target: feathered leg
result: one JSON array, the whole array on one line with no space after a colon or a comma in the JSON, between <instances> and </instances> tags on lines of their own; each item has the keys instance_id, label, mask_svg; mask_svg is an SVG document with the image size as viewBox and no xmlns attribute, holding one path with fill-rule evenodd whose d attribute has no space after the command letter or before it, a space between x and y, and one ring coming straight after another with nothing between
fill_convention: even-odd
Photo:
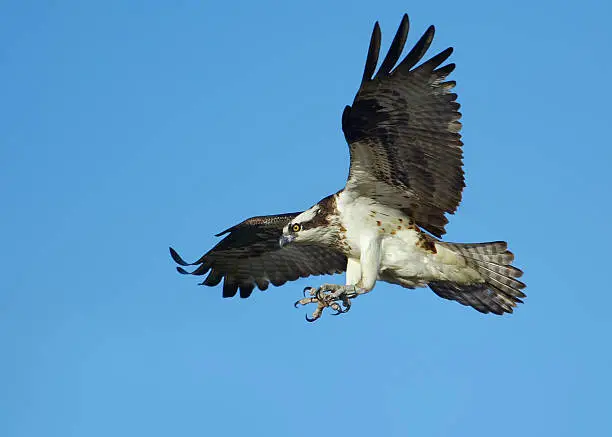
<instances>
[{"instance_id":1,"label":"feathered leg","mask_svg":"<svg viewBox=\"0 0 612 437\"><path fill-rule=\"evenodd\" d=\"M378 276L381 254L381 242L380 237L377 233L371 234L365 233L360 238L360 258L349 258L347 264L346 280L348 285L324 284L318 288L306 287L304 293L308 292L310 296L296 302L295 306L317 303L317 307L311 318L305 317L309 321L317 320L321 315L324 308L329 307L336 311L335 315L347 312L351 306L351 300L370 291L374 288ZM339 303L342 303L342 308Z\"/></svg>"}]
</instances>

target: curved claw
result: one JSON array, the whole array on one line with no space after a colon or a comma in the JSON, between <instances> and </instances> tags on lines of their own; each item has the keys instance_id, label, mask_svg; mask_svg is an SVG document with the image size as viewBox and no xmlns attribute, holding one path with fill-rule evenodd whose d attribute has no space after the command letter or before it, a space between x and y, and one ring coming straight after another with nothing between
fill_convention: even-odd
<instances>
[{"instance_id":1,"label":"curved claw","mask_svg":"<svg viewBox=\"0 0 612 437\"><path fill-rule=\"evenodd\" d=\"M303 289L303 296L306 297L306 293L313 289L313 287L308 286Z\"/></svg>"},{"instance_id":2,"label":"curved claw","mask_svg":"<svg viewBox=\"0 0 612 437\"><path fill-rule=\"evenodd\" d=\"M338 315L342 313L343 312L341 306L336 302L331 302L328 306L337 313L333 313L332 315Z\"/></svg>"},{"instance_id":3,"label":"curved claw","mask_svg":"<svg viewBox=\"0 0 612 437\"><path fill-rule=\"evenodd\" d=\"M335 316L346 313L350 308L350 306L345 309L343 309L339 304L337 308L334 308L336 312L331 314Z\"/></svg>"},{"instance_id":4,"label":"curved claw","mask_svg":"<svg viewBox=\"0 0 612 437\"><path fill-rule=\"evenodd\" d=\"M298 308L300 304L300 301L299 300L295 302L294 305L295 308Z\"/></svg>"},{"instance_id":5,"label":"curved claw","mask_svg":"<svg viewBox=\"0 0 612 437\"><path fill-rule=\"evenodd\" d=\"M305 317L306 321L309 321L307 322L311 323L317 320L320 317L310 318L306 313Z\"/></svg>"}]
</instances>

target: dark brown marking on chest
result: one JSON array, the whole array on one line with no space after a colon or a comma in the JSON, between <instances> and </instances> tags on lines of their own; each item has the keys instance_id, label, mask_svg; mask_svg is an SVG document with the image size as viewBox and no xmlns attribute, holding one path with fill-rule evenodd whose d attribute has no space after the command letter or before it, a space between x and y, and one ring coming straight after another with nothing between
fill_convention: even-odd
<instances>
[{"instance_id":1,"label":"dark brown marking on chest","mask_svg":"<svg viewBox=\"0 0 612 437\"><path fill-rule=\"evenodd\" d=\"M339 233L339 237L337 241L340 249L347 256L349 255L352 249L348 241L346 234L346 229L342 228L341 232Z\"/></svg>"},{"instance_id":2,"label":"dark brown marking on chest","mask_svg":"<svg viewBox=\"0 0 612 437\"><path fill-rule=\"evenodd\" d=\"M437 253L437 248L436 250L435 244L436 240L424 233L420 232L419 235L419 239L416 244L418 248L419 247L430 253L435 254Z\"/></svg>"}]
</instances>

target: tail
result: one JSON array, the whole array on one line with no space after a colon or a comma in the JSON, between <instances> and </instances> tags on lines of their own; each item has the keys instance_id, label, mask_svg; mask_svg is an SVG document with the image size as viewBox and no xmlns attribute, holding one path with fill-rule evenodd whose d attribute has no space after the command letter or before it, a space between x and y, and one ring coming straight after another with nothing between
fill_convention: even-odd
<instances>
[{"instance_id":1,"label":"tail","mask_svg":"<svg viewBox=\"0 0 612 437\"><path fill-rule=\"evenodd\" d=\"M441 244L464 258L469 266L478 271L484 282L472 284L460 284L446 281L430 282L429 286L436 294L443 298L457 301L464 305L470 306L483 313L491 312L499 315L513 312L513 308L519 303L523 303L522 298L526 297L522 290L527 286L516 278L522 277L523 271L509 264L514 260L514 255L507 249L507 242L499 241L495 242L466 244L440 242L436 244Z\"/></svg>"}]
</instances>

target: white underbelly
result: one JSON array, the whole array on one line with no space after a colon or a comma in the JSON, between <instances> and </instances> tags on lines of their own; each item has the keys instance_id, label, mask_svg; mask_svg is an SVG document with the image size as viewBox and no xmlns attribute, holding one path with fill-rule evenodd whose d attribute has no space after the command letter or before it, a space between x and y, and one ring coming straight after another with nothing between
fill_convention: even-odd
<instances>
[{"instance_id":1,"label":"white underbelly","mask_svg":"<svg viewBox=\"0 0 612 437\"><path fill-rule=\"evenodd\" d=\"M480 279L479 274L473 269L466 265L465 259L443 246L437 244L435 253L425 249L417 243L419 238L417 233L411 230L405 230L393 235L385 235L382 240L381 262L379 269L379 280L388 281L410 287L426 286L429 281L442 281L467 282Z\"/></svg>"},{"instance_id":2,"label":"white underbelly","mask_svg":"<svg viewBox=\"0 0 612 437\"><path fill-rule=\"evenodd\" d=\"M400 211L378 204L374 200L360 197L352 199L343 191L338 198L337 203L341 216L341 222L346 231L345 237L348 248L348 257L363 264L364 242L370 244L374 239L380 242L380 257L378 265L378 280L399 284L406 287L426 286L429 281L443 281L464 282L479 279L478 273L467 265L465 259L442 245L436 244L434 252L424 247L421 234L411 224L411 219ZM362 265L361 272L365 271Z\"/></svg>"},{"instance_id":3,"label":"white underbelly","mask_svg":"<svg viewBox=\"0 0 612 437\"><path fill-rule=\"evenodd\" d=\"M381 261L379 271L379 278L384 279L385 275L385 271L390 271L395 276L401 277L408 282L414 282L414 286L424 285L427 281L432 280L435 276L435 272L439 270L439 266L434 254L423 249L417 245L418 239L417 233L411 230L401 231L394 235L385 235L382 239Z\"/></svg>"}]
</instances>

